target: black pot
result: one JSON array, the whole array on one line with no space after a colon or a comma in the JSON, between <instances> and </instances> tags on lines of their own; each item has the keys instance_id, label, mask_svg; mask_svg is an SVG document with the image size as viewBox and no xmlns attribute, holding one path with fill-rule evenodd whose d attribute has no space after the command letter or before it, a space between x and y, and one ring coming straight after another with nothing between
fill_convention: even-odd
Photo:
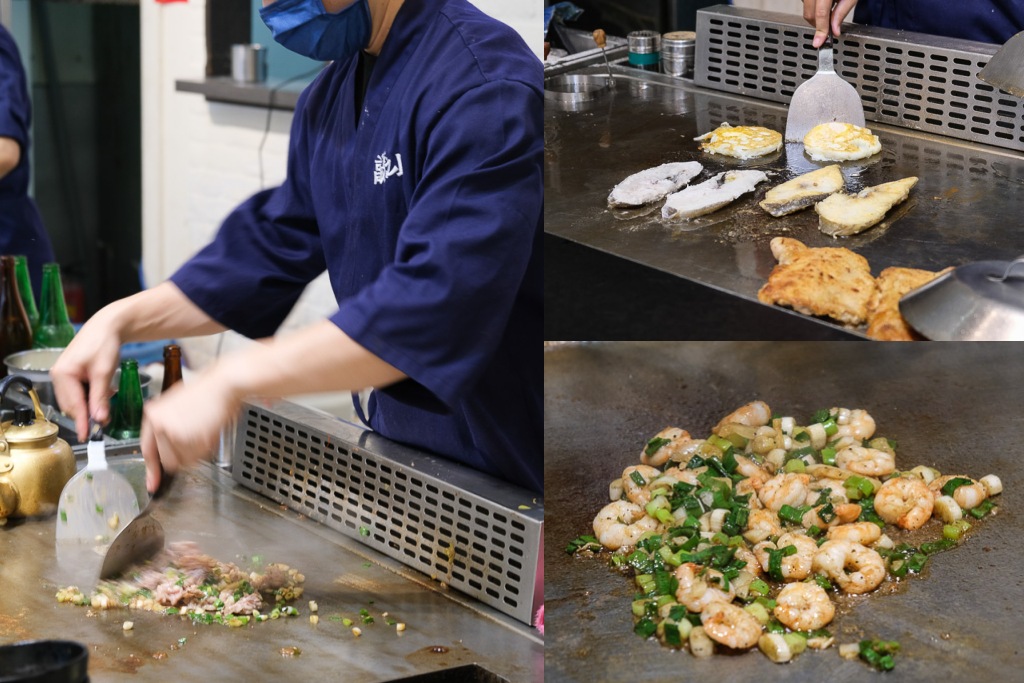
<instances>
[{"instance_id":1,"label":"black pot","mask_svg":"<svg viewBox=\"0 0 1024 683\"><path fill-rule=\"evenodd\" d=\"M87 680L88 653L84 645L73 641L55 640L26 641L0 647L0 683L82 683Z\"/></svg>"}]
</instances>

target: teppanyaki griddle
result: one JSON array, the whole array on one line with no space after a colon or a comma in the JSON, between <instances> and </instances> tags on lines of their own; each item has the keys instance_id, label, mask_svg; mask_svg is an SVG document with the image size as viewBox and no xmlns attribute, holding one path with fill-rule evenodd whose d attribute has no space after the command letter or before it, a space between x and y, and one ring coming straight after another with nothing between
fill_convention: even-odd
<instances>
[{"instance_id":1,"label":"teppanyaki griddle","mask_svg":"<svg viewBox=\"0 0 1024 683\"><path fill-rule=\"evenodd\" d=\"M961 547L933 556L923 575L908 581L893 595L867 595L830 626L840 643L869 638L897 639L901 644L893 680L1016 680L1024 664L1019 634L1024 598L1024 570L1019 559L1024 533L1024 470L1018 453L1024 392L1019 370L1022 347L1016 344L954 344L710 343L589 343L549 348L545 353L545 480L547 485L546 604L546 673L548 681L644 680L797 681L863 681L874 675L864 663L840 659L836 648L803 654L787 665L774 664L757 651L702 660L634 635L630 604L635 591L633 580L608 568L607 557L579 558L564 554L565 545L580 533L592 533L592 518L608 500L608 483L637 461L644 442L670 424L704 437L721 417L749 400L762 399L776 411L804 419L820 407L866 408L877 421L878 433L898 441L897 467L926 464L948 473L998 474L1005 483L998 514L982 522Z\"/></svg>"}]
</instances>

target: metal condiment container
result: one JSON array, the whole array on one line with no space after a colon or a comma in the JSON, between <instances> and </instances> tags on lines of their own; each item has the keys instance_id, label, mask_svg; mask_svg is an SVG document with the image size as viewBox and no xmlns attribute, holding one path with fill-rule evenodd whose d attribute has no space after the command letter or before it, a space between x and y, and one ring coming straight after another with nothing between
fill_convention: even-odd
<instances>
[{"instance_id":1,"label":"metal condiment container","mask_svg":"<svg viewBox=\"0 0 1024 683\"><path fill-rule=\"evenodd\" d=\"M659 62L661 35L655 31L645 30L632 31L627 35L628 47L628 63L634 67L646 71L659 71Z\"/></svg>"},{"instance_id":2,"label":"metal condiment container","mask_svg":"<svg viewBox=\"0 0 1024 683\"><path fill-rule=\"evenodd\" d=\"M661 69L663 73L677 77L692 78L693 74L696 37L696 33L692 31L676 31L663 34L661 44Z\"/></svg>"}]
</instances>

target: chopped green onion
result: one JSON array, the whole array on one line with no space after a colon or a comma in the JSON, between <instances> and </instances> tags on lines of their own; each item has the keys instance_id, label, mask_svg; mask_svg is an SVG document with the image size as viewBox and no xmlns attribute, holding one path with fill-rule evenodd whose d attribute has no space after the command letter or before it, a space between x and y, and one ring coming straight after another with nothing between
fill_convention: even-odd
<instances>
[{"instance_id":1,"label":"chopped green onion","mask_svg":"<svg viewBox=\"0 0 1024 683\"><path fill-rule=\"evenodd\" d=\"M956 546L956 540L946 538L944 539L932 542L926 542L921 544L920 551L926 555L930 555Z\"/></svg>"},{"instance_id":2,"label":"chopped green onion","mask_svg":"<svg viewBox=\"0 0 1024 683\"><path fill-rule=\"evenodd\" d=\"M591 535L581 535L569 543L566 548L566 554L573 554L582 550L588 550L592 552L597 552L601 550L602 546L596 537Z\"/></svg>"},{"instance_id":3,"label":"chopped green onion","mask_svg":"<svg viewBox=\"0 0 1024 683\"><path fill-rule=\"evenodd\" d=\"M61 509L63 510L60 510L60 520L63 522L67 522L67 515L66 510Z\"/></svg>"},{"instance_id":4,"label":"chopped green onion","mask_svg":"<svg viewBox=\"0 0 1024 683\"><path fill-rule=\"evenodd\" d=\"M810 421L813 425L813 423L819 423L823 424L830 419L831 415L830 411L827 409L819 409L813 413Z\"/></svg>"},{"instance_id":5,"label":"chopped green onion","mask_svg":"<svg viewBox=\"0 0 1024 683\"><path fill-rule=\"evenodd\" d=\"M786 462L784 468L784 473L803 473L806 469L806 464L803 460L796 458Z\"/></svg>"},{"instance_id":6,"label":"chopped green onion","mask_svg":"<svg viewBox=\"0 0 1024 683\"><path fill-rule=\"evenodd\" d=\"M653 437L646 445L644 452L646 456L650 457L666 444L671 443L670 439L658 437Z\"/></svg>"},{"instance_id":7,"label":"chopped green onion","mask_svg":"<svg viewBox=\"0 0 1024 683\"><path fill-rule=\"evenodd\" d=\"M642 487L647 485L647 482L641 474L637 470L633 470L629 475L633 482Z\"/></svg>"},{"instance_id":8,"label":"chopped green onion","mask_svg":"<svg viewBox=\"0 0 1024 683\"><path fill-rule=\"evenodd\" d=\"M825 432L827 436L831 436L835 435L838 431L838 426L835 420L830 418L820 423L824 428Z\"/></svg>"},{"instance_id":9,"label":"chopped green onion","mask_svg":"<svg viewBox=\"0 0 1024 683\"><path fill-rule=\"evenodd\" d=\"M778 515L780 519L791 524L798 525L802 523L803 516L810 508L810 506L801 506L799 509L789 505L783 505L778 512Z\"/></svg>"},{"instance_id":10,"label":"chopped green onion","mask_svg":"<svg viewBox=\"0 0 1024 683\"><path fill-rule=\"evenodd\" d=\"M820 452L820 456L824 465L835 466L836 462L836 450L831 447L825 447Z\"/></svg>"},{"instance_id":11,"label":"chopped green onion","mask_svg":"<svg viewBox=\"0 0 1024 683\"><path fill-rule=\"evenodd\" d=\"M995 503L991 499L987 499L977 506L966 511L979 520L987 514L995 507Z\"/></svg>"},{"instance_id":12,"label":"chopped green onion","mask_svg":"<svg viewBox=\"0 0 1024 683\"><path fill-rule=\"evenodd\" d=\"M863 477L854 474L845 480L844 484L848 497L852 500L856 500L871 495L874 491L874 486L871 481Z\"/></svg>"},{"instance_id":13,"label":"chopped green onion","mask_svg":"<svg viewBox=\"0 0 1024 683\"><path fill-rule=\"evenodd\" d=\"M649 618L644 617L637 622L634 628L635 633L645 639L650 637L655 634L657 627L655 622Z\"/></svg>"},{"instance_id":14,"label":"chopped green onion","mask_svg":"<svg viewBox=\"0 0 1024 683\"><path fill-rule=\"evenodd\" d=\"M756 593L761 596L767 596L770 591L770 586L764 581L760 579L756 579L749 584L749 592Z\"/></svg>"},{"instance_id":15,"label":"chopped green onion","mask_svg":"<svg viewBox=\"0 0 1024 683\"><path fill-rule=\"evenodd\" d=\"M898 642L894 641L868 640L862 640L859 644L859 653L860 657L873 667L883 671L888 671L893 669L894 665L894 657L900 648Z\"/></svg>"},{"instance_id":16,"label":"chopped green onion","mask_svg":"<svg viewBox=\"0 0 1024 683\"><path fill-rule=\"evenodd\" d=\"M961 486L971 485L973 482L971 479L963 477L954 477L944 484L941 489L942 494L948 496L952 496L954 491Z\"/></svg>"},{"instance_id":17,"label":"chopped green onion","mask_svg":"<svg viewBox=\"0 0 1024 683\"><path fill-rule=\"evenodd\" d=\"M677 624L666 621L664 623L664 635L666 644L675 647L682 647L682 640L679 628Z\"/></svg>"},{"instance_id":18,"label":"chopped green onion","mask_svg":"<svg viewBox=\"0 0 1024 683\"><path fill-rule=\"evenodd\" d=\"M833 590L833 586L830 580L825 575L819 574L814 574L814 581L822 588L827 591Z\"/></svg>"}]
</instances>

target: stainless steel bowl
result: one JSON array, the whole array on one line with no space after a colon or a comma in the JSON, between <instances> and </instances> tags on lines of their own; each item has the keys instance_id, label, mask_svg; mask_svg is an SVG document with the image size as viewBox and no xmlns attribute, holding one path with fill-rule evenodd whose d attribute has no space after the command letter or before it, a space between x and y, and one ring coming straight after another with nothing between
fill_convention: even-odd
<instances>
[{"instance_id":1,"label":"stainless steel bowl","mask_svg":"<svg viewBox=\"0 0 1024 683\"><path fill-rule=\"evenodd\" d=\"M1024 341L1024 258L1012 262L1000 261L986 261L967 264L956 268L904 296L900 302L900 311L905 320L918 332L929 339L940 341Z\"/></svg>"},{"instance_id":2,"label":"stainless steel bowl","mask_svg":"<svg viewBox=\"0 0 1024 683\"><path fill-rule=\"evenodd\" d=\"M32 382L39 398L42 403L59 409L54 393L50 369L64 349L60 348L42 348L17 352L4 358L4 363L9 374L24 376ZM144 399L149 398L152 378L148 373L140 371L139 375ZM120 372L119 367L115 372L112 381L112 390L117 390L119 382Z\"/></svg>"},{"instance_id":3,"label":"stainless steel bowl","mask_svg":"<svg viewBox=\"0 0 1024 683\"><path fill-rule=\"evenodd\" d=\"M609 89L609 79L605 76L600 76L577 74L566 74L550 78L545 83L545 95L546 99L565 104L572 104L595 99Z\"/></svg>"}]
</instances>

